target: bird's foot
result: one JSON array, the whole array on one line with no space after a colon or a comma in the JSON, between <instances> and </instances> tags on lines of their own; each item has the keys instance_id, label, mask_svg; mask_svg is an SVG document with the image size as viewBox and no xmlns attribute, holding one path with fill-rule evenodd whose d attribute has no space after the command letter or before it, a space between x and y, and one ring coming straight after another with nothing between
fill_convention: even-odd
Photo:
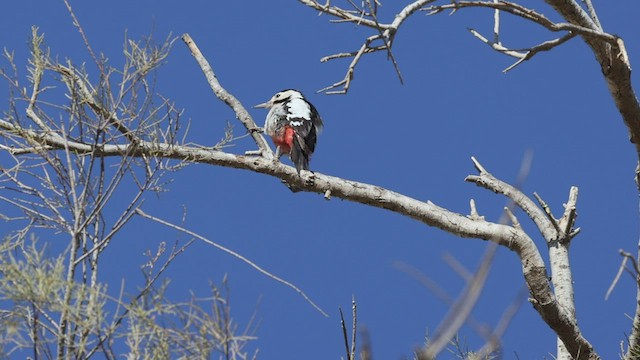
<instances>
[{"instance_id":1,"label":"bird's foot","mask_svg":"<svg viewBox=\"0 0 640 360\"><path fill-rule=\"evenodd\" d=\"M315 175L313 171L307 170L302 170L298 175L303 182L305 187L313 187L315 184ZM304 189L297 185L289 183L285 180L280 181L294 193L302 191Z\"/></svg>"},{"instance_id":2,"label":"bird's foot","mask_svg":"<svg viewBox=\"0 0 640 360\"><path fill-rule=\"evenodd\" d=\"M301 175L301 178L303 178L305 183L305 186L314 186L315 184L315 174L313 171L307 170L308 174L304 174L306 175L303 177Z\"/></svg>"}]
</instances>

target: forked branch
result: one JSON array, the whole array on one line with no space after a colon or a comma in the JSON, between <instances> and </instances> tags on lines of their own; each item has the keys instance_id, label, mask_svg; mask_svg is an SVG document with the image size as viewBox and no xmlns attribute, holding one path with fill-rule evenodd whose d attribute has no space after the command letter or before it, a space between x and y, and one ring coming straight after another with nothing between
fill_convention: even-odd
<instances>
[{"instance_id":1,"label":"forked branch","mask_svg":"<svg viewBox=\"0 0 640 360\"><path fill-rule=\"evenodd\" d=\"M401 25L412 15L426 5L437 0L419 0L406 6L396 15L391 23L380 23L377 14L378 5L370 0L363 1L361 7L357 7L354 3L350 3L354 9L346 9L335 6L331 6L329 0L325 5L313 0L298 0L303 4L320 12L338 18L337 22L341 23L346 22L364 26L372 29L377 33L366 38L358 50L350 52L342 52L323 57L320 61L324 62L336 59L347 58L353 58L347 69L345 77L341 80L318 91L328 94L347 94L357 66L363 55L383 51L387 53L388 58L392 63L400 82L404 83L396 59L392 52L392 46L396 35Z\"/></svg>"}]
</instances>

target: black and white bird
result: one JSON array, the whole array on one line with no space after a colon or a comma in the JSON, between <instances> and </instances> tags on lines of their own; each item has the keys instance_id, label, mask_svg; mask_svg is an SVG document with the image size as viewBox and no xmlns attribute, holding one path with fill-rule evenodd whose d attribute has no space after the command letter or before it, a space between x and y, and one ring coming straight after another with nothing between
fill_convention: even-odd
<instances>
[{"instance_id":1,"label":"black and white bird","mask_svg":"<svg viewBox=\"0 0 640 360\"><path fill-rule=\"evenodd\" d=\"M271 137L276 147L276 158L288 153L299 175L301 170L309 170L309 160L315 149L317 137L323 126L323 122L316 108L297 90L288 89L276 93L268 102L254 106L258 108L266 108L270 109L267 115L264 128L265 133Z\"/></svg>"}]
</instances>

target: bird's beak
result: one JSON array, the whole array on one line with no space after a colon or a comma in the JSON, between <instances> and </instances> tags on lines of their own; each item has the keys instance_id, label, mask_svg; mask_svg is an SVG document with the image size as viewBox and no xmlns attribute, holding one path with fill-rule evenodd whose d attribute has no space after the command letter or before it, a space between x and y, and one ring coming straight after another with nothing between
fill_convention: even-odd
<instances>
[{"instance_id":1,"label":"bird's beak","mask_svg":"<svg viewBox=\"0 0 640 360\"><path fill-rule=\"evenodd\" d=\"M269 102L264 102L266 103L263 103L253 106L253 108L266 108L270 106Z\"/></svg>"}]
</instances>

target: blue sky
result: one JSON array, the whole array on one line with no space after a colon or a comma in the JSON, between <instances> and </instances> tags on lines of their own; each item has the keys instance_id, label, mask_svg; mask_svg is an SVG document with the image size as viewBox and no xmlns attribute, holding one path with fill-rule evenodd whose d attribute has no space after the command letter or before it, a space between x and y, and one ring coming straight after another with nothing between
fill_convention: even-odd
<instances>
[{"instance_id":1,"label":"blue sky","mask_svg":"<svg viewBox=\"0 0 640 360\"><path fill-rule=\"evenodd\" d=\"M604 296L620 264L619 248L634 252L638 237L638 195L632 180L636 159L625 128L607 90L599 68L587 46L577 38L504 74L500 72L514 62L473 38L465 28L472 27L488 36L493 28L491 11L469 10L429 17L418 13L401 28L393 50L406 84L400 85L391 64L381 52L362 59L348 95L328 96L314 92L342 78L350 59L320 64L321 56L357 49L370 32L350 24L337 24L294 1L118 1L75 1L71 3L95 50L104 53L115 67L123 62L122 47L125 35L136 40L152 32L157 39L189 33L213 66L222 84L248 107L266 101L278 90L292 87L303 91L319 110L326 124L310 167L322 173L379 185L466 214L470 197L475 199L480 213L496 221L506 200L462 180L475 172L469 157L476 156L495 176L513 182L525 152L533 152L533 165L523 191L540 194L558 215L572 185L580 187L577 225L583 229L571 246L578 321L585 335L603 358L615 358L632 322L624 315L634 313L635 286L627 275L606 302ZM172 279L169 295L176 300L208 295L208 284L229 276L233 314L242 326L256 309L260 324L256 334L261 358L336 359L344 355L337 307L349 311L352 294L358 302L359 323L369 330L375 359L401 359L422 344L426 332L433 332L448 309L430 291L392 265L399 262L414 266L455 296L465 284L443 260L443 254L451 254L471 270L477 266L487 243L472 239L460 239L393 213L335 199L326 202L319 194L292 193L276 179L245 171L195 164L169 175L168 192L146 198L144 211L177 223L187 208L186 227L240 253L275 274L299 286L332 316L324 318L290 289L267 278L237 260L203 243L195 243L165 274ZM233 113L212 94L200 70L182 42L176 41L165 65L158 71L156 91L173 100L191 122L188 141L211 146L223 136L226 121L234 122L237 136L243 132ZM0 45L14 52L23 75L31 26L38 25L53 55L79 63L91 61L61 1L17 1L4 3L5 18L0 24ZM113 266L102 274L115 295L123 277L133 293L141 278L139 265L146 261L143 251L156 248L161 241L189 240L145 219L135 219L107 250L104 260ZM517 255L501 248L474 317L493 326L524 284ZM505 358L542 359L555 352L555 337L526 301L503 339ZM623 37L633 66L638 57L637 16L640 5L635 1L596 2L604 29ZM504 45L520 49L553 38L550 34L514 18L503 17ZM384 1L380 20L388 22L403 4ZM473 349L483 341L467 326L461 331ZM228 150L240 153L255 147L247 137ZM545 244L530 224L526 225L546 258ZM551 15L551 9L539 2L526 1L537 10ZM251 113L260 125L267 111L252 108ZM0 91L6 99L6 85Z\"/></svg>"}]
</instances>

